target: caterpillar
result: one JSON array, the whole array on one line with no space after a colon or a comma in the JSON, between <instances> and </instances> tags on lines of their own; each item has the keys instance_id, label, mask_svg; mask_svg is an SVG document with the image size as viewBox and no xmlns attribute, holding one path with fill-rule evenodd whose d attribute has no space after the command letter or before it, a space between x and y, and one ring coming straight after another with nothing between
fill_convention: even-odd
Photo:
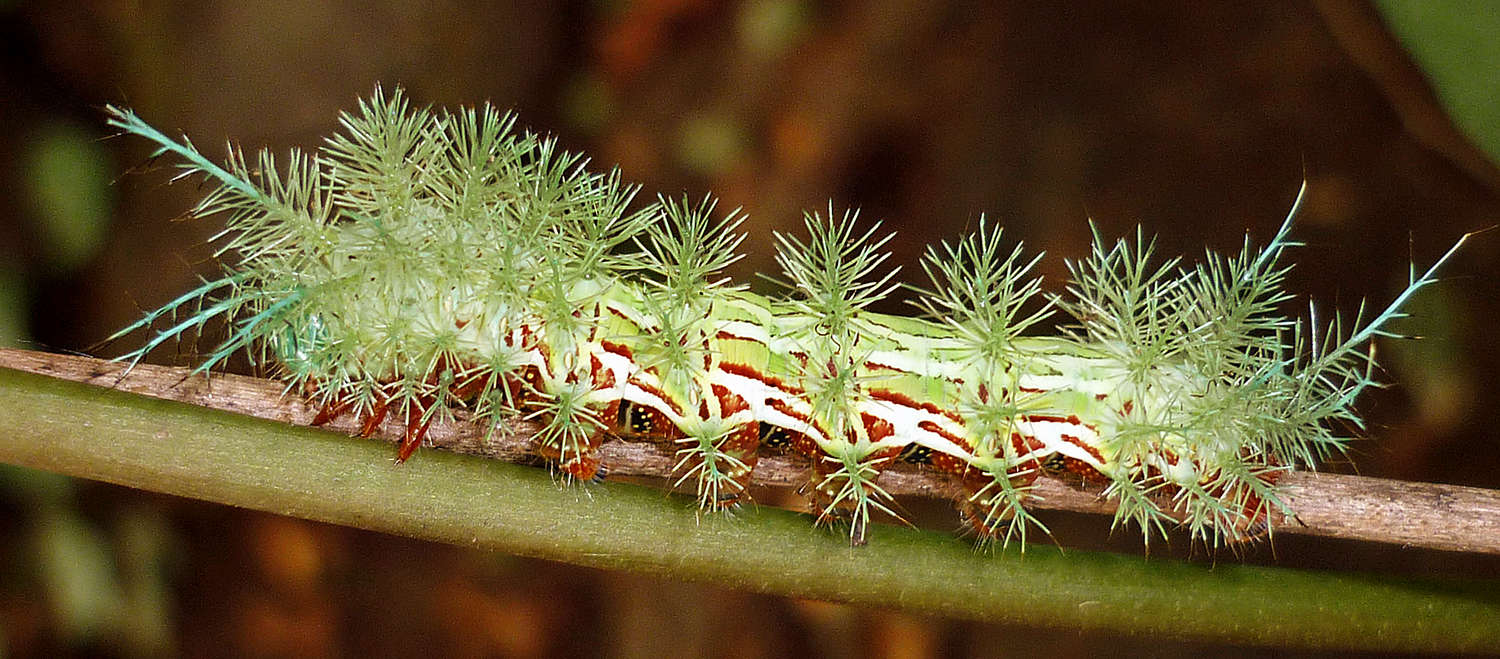
<instances>
[{"instance_id":1,"label":"caterpillar","mask_svg":"<svg viewBox=\"0 0 1500 659\"><path fill-rule=\"evenodd\" d=\"M897 291L882 248L891 238L850 211L805 214L806 236L773 236L788 294L774 299L750 292L720 274L740 256L742 212L717 213L713 198L634 202L640 187L623 183L618 170L595 174L581 155L561 151L555 139L515 129L515 117L488 105L451 111L412 108L399 89L388 95L378 88L314 154L293 150L283 169L265 150L251 163L233 145L222 167L123 108L108 107L108 124L181 159L181 176L203 176L218 185L190 211L193 217L228 216L216 250L225 271L110 337L147 329L151 338L120 358L134 364L156 347L222 318L229 334L195 369L204 373L240 351L319 405L317 424L355 414L367 436L388 418L405 425L396 460L409 459L431 424L461 410L493 432L513 418L537 420L536 448L564 477L587 481L601 476L597 449L606 436L668 440L677 446L676 486L691 488L706 511L726 511L748 500L747 483L761 453L788 450L810 459L809 504L819 523L843 522L853 544L862 544L872 514L897 516L876 478L895 462L915 463L956 477L964 486L955 503L965 524L984 541L1025 541L1029 529L1046 529L1027 509L1030 486L1041 473L1061 473L1098 486L1118 504L1115 522L1140 527L1147 541L1181 524L1195 540L1218 546L1268 534L1276 515L1290 513L1276 480L1291 469L1310 468L1348 446L1334 425L1363 428L1352 402L1375 382L1371 344L1460 245L1456 245L1368 322L1318 324L1281 316L1287 267L1280 262L1306 186L1270 242L1188 266L1178 258L1155 264L1152 240L1095 240L1089 257L1071 263L1066 293L1047 293L1030 273L1039 259L1003 242L1001 228L982 220L973 236L929 247L921 264L932 284L912 288L915 318L872 312L871 305ZM1030 332L1059 312L1073 319L1054 337Z\"/></svg>"}]
</instances>

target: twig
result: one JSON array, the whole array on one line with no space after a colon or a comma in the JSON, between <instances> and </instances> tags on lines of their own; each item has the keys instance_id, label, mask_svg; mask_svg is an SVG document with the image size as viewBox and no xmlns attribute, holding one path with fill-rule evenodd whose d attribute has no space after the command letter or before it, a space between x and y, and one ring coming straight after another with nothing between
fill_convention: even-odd
<instances>
[{"instance_id":1,"label":"twig","mask_svg":"<svg viewBox=\"0 0 1500 659\"><path fill-rule=\"evenodd\" d=\"M1394 651L1478 652L1500 647L1500 589L1486 579L1423 581L1319 570L1153 559L1034 545L1023 554L1016 547L985 553L950 534L882 524L870 527L870 545L856 549L826 529L815 529L803 515L763 506L744 507L732 515L700 515L689 499L628 483L562 486L545 470L445 451L429 451L403 465L393 465L389 446L372 441L0 367L0 461L184 497L422 539L612 570L625 570L789 597L823 599L990 622L1215 641L1222 644ZM235 388L216 378L210 385L217 400Z\"/></svg>"},{"instance_id":2,"label":"twig","mask_svg":"<svg viewBox=\"0 0 1500 659\"><path fill-rule=\"evenodd\" d=\"M1298 533L1475 553L1500 554L1500 491L1438 484L1416 483L1315 472L1295 472L1279 481L1296 516L1277 525L1274 533ZM0 367L40 374L302 426L308 425L318 411L299 396L285 395L281 383L231 374L189 378L187 369L141 364L121 379L122 364L97 359L0 348ZM536 426L517 421L486 439L483 429L461 423L435 423L427 435L429 443L445 450L515 462L536 461L530 438ZM610 439L600 450L609 475L669 477L674 460L670 445ZM1115 506L1092 491L1046 476L1036 482L1034 507L1100 514L1111 514ZM878 483L891 494L951 498L959 486L951 479L924 469L901 467L883 473ZM752 474L755 485L796 488L806 482L806 464L795 457L771 455L763 457ZM356 433L356 420L345 417L328 424L328 429ZM400 437L400 426L390 421L376 436L394 442Z\"/></svg>"}]
</instances>

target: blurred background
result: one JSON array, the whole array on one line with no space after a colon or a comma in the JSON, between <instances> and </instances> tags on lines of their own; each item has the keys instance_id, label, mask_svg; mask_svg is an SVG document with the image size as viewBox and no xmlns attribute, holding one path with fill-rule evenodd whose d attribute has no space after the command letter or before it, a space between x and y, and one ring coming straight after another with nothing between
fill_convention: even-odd
<instances>
[{"instance_id":1,"label":"blurred background","mask_svg":"<svg viewBox=\"0 0 1500 659\"><path fill-rule=\"evenodd\" d=\"M924 244L961 235L984 213L1006 225L1006 235L1048 255L1040 266L1049 290L1062 290L1066 261L1087 255L1089 218L1108 236L1157 232L1160 254L1195 256L1270 238L1305 179L1309 187L1289 288L1316 302L1321 316L1387 302L1404 286L1410 261L1424 267L1463 234L1500 223L1499 14L1489 2L1161 2L1064 8L1024 2L611 0L502 3L483 9L452 1L43 2L0 0L0 346L82 351L217 269L203 244L217 224L176 221L205 190L191 183L169 186L167 165L149 166L143 140L107 139L101 106L124 104L167 133L185 132L210 156L229 138L247 148L314 147L374 85L403 86L418 105L494 103L643 186L646 194L720 195L722 208L745 207L752 221L737 280L772 271L770 231L798 229L803 211L854 206L901 234L892 246L908 282ZM785 599L471 551L6 468L0 469L0 656L684 656L923 656L1197 654L1206 646L1054 629L991 625ZM1500 404L1495 322L1500 232L1476 238L1417 301L1403 330L1425 338L1379 345L1389 387L1364 398L1372 438L1330 471L1500 488L1500 439L1488 414ZM1454 578L1500 572L1496 560L1282 535L1244 560L1278 565ZM1134 531L1110 537L1107 519L1045 516L1064 544L1139 553ZM946 504L914 502L943 530L958 526ZM1237 560L1195 552L1180 540L1172 552L1191 561Z\"/></svg>"}]
</instances>

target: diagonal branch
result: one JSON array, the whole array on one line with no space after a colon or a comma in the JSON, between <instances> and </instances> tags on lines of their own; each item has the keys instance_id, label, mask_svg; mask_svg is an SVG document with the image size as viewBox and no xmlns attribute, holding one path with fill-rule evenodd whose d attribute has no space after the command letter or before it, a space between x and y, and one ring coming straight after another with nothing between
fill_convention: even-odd
<instances>
[{"instance_id":1,"label":"diagonal branch","mask_svg":"<svg viewBox=\"0 0 1500 659\"><path fill-rule=\"evenodd\" d=\"M1394 481L1346 475L1296 471L1280 481L1296 517L1277 526L1276 533L1299 533L1474 553L1500 554L1500 492L1470 487ZM308 425L318 410L298 396L284 395L281 383L235 375L190 378L186 369L139 364L122 380L123 364L89 358L0 348L0 366L302 426ZM482 430L465 423L435 423L426 437L432 445L450 451L514 462L536 462L530 439L536 424L516 422L486 440ZM601 448L604 467L613 475L668 477L675 462L671 445L610 440ZM1045 476L1037 482L1035 507L1111 515L1115 506L1091 491ZM958 483L945 476L914 468L894 468L884 473L877 483L890 494L949 498L958 492ZM760 460L753 474L754 484L775 487L800 487L806 482L806 464L796 457L767 455ZM346 417L327 424L329 429L352 434L358 431L356 420ZM392 420L376 436L394 443L400 439L401 427Z\"/></svg>"},{"instance_id":2,"label":"diagonal branch","mask_svg":"<svg viewBox=\"0 0 1500 659\"><path fill-rule=\"evenodd\" d=\"M811 526L804 515L752 506L733 515L699 515L689 501L626 483L561 488L545 470L445 451L429 451L402 466L391 465L391 449L385 444L49 377L43 373L171 397L293 422L311 420L313 409L281 394L275 383L239 377L188 378L183 370L143 366L121 381L118 363L0 349L0 461L150 490L366 529L601 568L628 570L785 596L823 599L986 621L1265 646L1403 651L1482 652L1500 646L1500 593L1491 579L1439 582L1233 564L1211 565L1036 546L1023 555L1011 550L988 556L949 534L885 525L870 528L871 546L856 549ZM1444 546L1483 547L1483 524L1494 524L1495 515L1477 512L1475 501L1495 502L1494 493L1415 485L1433 498L1458 497L1445 505L1472 517L1471 528L1448 530L1464 541ZM616 473L664 473L672 462L667 448L614 442L605 449ZM461 428L442 428L435 438L453 449L525 460L525 428L488 445ZM939 494L952 485L914 473L896 473L881 485L900 492ZM1089 510L1108 509L1091 495L1050 482L1044 488L1049 504ZM803 477L799 465L769 460L762 480L789 484ZM1337 479L1363 498L1381 496L1362 479ZM1327 493L1320 476L1296 486ZM1419 519L1444 518L1430 506Z\"/></svg>"}]
</instances>

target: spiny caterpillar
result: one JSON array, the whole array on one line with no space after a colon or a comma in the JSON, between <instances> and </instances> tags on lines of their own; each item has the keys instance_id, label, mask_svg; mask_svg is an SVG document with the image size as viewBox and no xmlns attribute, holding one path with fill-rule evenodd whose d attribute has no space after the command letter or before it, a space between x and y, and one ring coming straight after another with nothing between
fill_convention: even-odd
<instances>
[{"instance_id":1,"label":"spiny caterpillar","mask_svg":"<svg viewBox=\"0 0 1500 659\"><path fill-rule=\"evenodd\" d=\"M343 414L357 415L367 436L389 417L405 424L397 460L409 458L432 423L462 409L494 430L515 417L539 421L536 448L565 476L589 481L601 475L597 449L606 435L672 440L678 448L677 483L693 485L701 508L716 512L740 504L761 451L793 451L811 459L809 494L818 521L847 520L851 541L860 545L872 510L894 515L876 477L896 461L919 463L962 480L958 509L983 540L1022 540L1037 521L1026 509L1029 487L1042 472L1066 473L1097 484L1118 504L1116 523L1134 523L1150 538L1176 523L1213 547L1269 532L1273 514L1290 512L1275 484L1279 475L1343 451L1347 440L1329 430L1335 422L1362 427L1352 402L1373 381L1373 354L1364 349L1415 291L1430 284L1447 254L1366 324L1318 326L1278 315L1292 213L1267 245L1186 267L1177 258L1153 266L1151 241L1095 241L1089 257L1070 266L1068 296L1044 294L1019 246L1005 247L998 226L928 250L922 263L933 288L915 290L922 319L869 312L868 308L894 290L877 225L861 228L854 212L805 215L807 237L774 236L789 296L768 300L720 277L742 241L739 211L711 220L716 204L665 199L629 211L638 188L587 170L583 157L558 150L556 140L513 130L514 117L487 106L454 112L411 109L399 90L387 97L378 89L314 155L293 150L284 170L263 150L252 167L235 147L223 168L120 108L109 108L111 126L150 140L183 160L181 176L203 175L219 184L190 214L228 217L216 256L235 255L221 276L166 304L112 338L146 327L155 334L123 358L135 363L155 347L222 317L230 335L196 368L205 372L241 349L320 405L319 424ZM1057 309L1077 321L1058 336L1025 335Z\"/></svg>"}]
</instances>

